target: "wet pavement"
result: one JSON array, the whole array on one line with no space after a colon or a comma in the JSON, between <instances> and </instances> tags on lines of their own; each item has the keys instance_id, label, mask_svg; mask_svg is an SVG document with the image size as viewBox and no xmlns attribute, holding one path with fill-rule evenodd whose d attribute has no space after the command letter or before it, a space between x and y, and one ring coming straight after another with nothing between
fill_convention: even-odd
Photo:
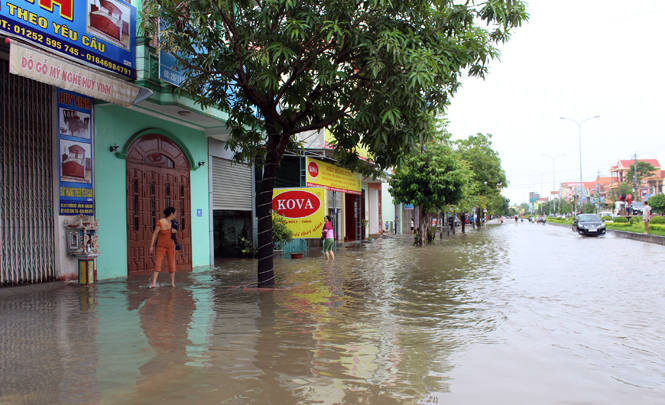
<instances>
[{"instance_id":1,"label":"wet pavement","mask_svg":"<svg viewBox=\"0 0 665 405\"><path fill-rule=\"evenodd\" d=\"M80 286L57 284L0 289L0 404L120 403L257 404L665 404L665 247L611 237L583 238L564 227L509 223L447 237L431 246L413 247L409 236L379 240L357 249L341 247L332 263L318 256L297 260L276 260L279 289L272 291L238 288L255 280L254 260L225 261L217 271L176 275L176 288L168 287L167 274L162 274L160 289L147 290L148 277Z\"/></svg>"}]
</instances>

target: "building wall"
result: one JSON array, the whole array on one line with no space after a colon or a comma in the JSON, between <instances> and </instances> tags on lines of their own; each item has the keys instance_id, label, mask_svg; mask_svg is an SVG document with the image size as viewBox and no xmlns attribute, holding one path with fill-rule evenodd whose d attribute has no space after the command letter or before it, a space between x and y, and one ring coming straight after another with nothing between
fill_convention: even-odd
<instances>
[{"instance_id":1,"label":"building wall","mask_svg":"<svg viewBox=\"0 0 665 405\"><path fill-rule=\"evenodd\" d=\"M383 226L384 231L389 232L394 232L395 214L395 205L392 197L389 191L388 192L389 187L388 183L381 183L382 202ZM393 225L392 231L389 224L389 229L386 229L385 224L386 220L390 224L392 221Z\"/></svg>"},{"instance_id":2,"label":"building wall","mask_svg":"<svg viewBox=\"0 0 665 405\"><path fill-rule=\"evenodd\" d=\"M98 241L101 254L97 260L98 279L105 279L127 276L126 182L126 160L117 158L115 153L109 152L109 147L114 144L122 148L131 136L142 130L153 128L160 128L177 136L189 149L195 162L208 160L208 141L203 132L169 122L128 109L109 104L95 105L95 188L96 216L99 221ZM207 168L190 172L192 227L192 264L193 268L210 265L208 174ZM198 217L196 212L202 209L202 216Z\"/></svg>"}]
</instances>

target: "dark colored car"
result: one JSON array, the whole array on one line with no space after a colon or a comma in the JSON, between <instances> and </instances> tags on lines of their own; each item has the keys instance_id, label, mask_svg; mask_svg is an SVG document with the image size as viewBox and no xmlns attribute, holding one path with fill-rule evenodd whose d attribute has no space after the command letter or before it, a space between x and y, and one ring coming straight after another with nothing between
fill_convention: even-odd
<instances>
[{"instance_id":1,"label":"dark colored car","mask_svg":"<svg viewBox=\"0 0 665 405\"><path fill-rule=\"evenodd\" d=\"M602 235L606 233L606 227L603 220L596 214L579 214L573 221L572 226L572 230L582 235L591 236L595 236Z\"/></svg>"},{"instance_id":2,"label":"dark colored car","mask_svg":"<svg viewBox=\"0 0 665 405\"><path fill-rule=\"evenodd\" d=\"M645 205L643 202L635 201L628 206L628 212L634 215L641 215L643 212Z\"/></svg>"}]
</instances>

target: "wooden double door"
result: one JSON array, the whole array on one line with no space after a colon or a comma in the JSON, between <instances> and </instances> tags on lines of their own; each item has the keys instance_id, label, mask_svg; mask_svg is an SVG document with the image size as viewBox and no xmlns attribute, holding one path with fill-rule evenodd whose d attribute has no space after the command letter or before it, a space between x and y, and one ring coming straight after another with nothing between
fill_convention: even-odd
<instances>
[{"instance_id":1,"label":"wooden double door","mask_svg":"<svg viewBox=\"0 0 665 405\"><path fill-rule=\"evenodd\" d=\"M144 135L135 142L127 153L127 221L128 243L128 275L139 275L152 273L154 269L155 253L150 254L149 250L152 235L160 219L164 217L163 212L166 207L175 207L180 228L177 233L177 239L183 248L176 252L176 266L178 271L192 269L191 217L190 188L190 165L181 149L168 138L158 135ZM162 271L168 271L166 258L162 266Z\"/></svg>"}]
</instances>

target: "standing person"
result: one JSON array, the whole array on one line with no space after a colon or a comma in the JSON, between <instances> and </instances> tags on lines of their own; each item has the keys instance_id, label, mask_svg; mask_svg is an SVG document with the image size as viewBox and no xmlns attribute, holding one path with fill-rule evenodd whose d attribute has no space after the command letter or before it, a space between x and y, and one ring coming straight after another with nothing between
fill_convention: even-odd
<instances>
[{"instance_id":1,"label":"standing person","mask_svg":"<svg viewBox=\"0 0 665 405\"><path fill-rule=\"evenodd\" d=\"M165 217L158 222L152 237L149 251L151 255L155 245L155 241L157 241L157 245L154 270L152 284L147 288L155 288L158 275L161 270L163 259L166 254L171 280L171 286L175 288L174 280L176 269L175 253L176 249L176 245L172 235L176 233L176 229L172 229L171 222L176 216L176 210L172 207L167 207L163 212Z\"/></svg>"},{"instance_id":2,"label":"standing person","mask_svg":"<svg viewBox=\"0 0 665 405\"><path fill-rule=\"evenodd\" d=\"M324 241L323 245L323 249L328 261L331 257L334 261L334 254L333 250L334 244L334 231L331 220L331 216L325 216L325 221L322 233L322 237Z\"/></svg>"},{"instance_id":3,"label":"standing person","mask_svg":"<svg viewBox=\"0 0 665 405\"><path fill-rule=\"evenodd\" d=\"M651 215L651 208L646 200L645 205L645 206L643 210L643 219L642 217L645 227L645 234L648 234L649 230L649 223Z\"/></svg>"},{"instance_id":4,"label":"standing person","mask_svg":"<svg viewBox=\"0 0 665 405\"><path fill-rule=\"evenodd\" d=\"M410 223L410 227L412 234L414 231L414 220L412 217Z\"/></svg>"}]
</instances>

